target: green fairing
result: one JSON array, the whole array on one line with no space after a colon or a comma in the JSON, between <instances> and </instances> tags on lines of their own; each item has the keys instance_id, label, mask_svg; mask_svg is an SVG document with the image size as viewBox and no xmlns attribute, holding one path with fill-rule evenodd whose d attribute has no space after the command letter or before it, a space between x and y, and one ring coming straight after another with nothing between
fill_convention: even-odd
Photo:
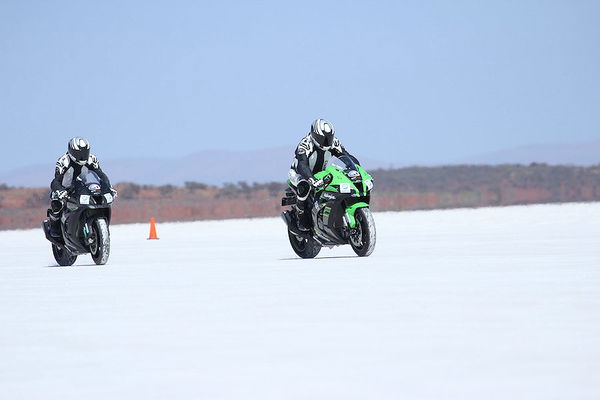
<instances>
[{"instance_id":1,"label":"green fairing","mask_svg":"<svg viewBox=\"0 0 600 400\"><path fill-rule=\"evenodd\" d=\"M352 181L345 175L344 171L339 168L332 165L325 168L325 170L319 172L314 175L314 179L322 179L329 174L331 174L333 178L330 184L326 187L320 190L323 190L333 192L339 192L338 186L342 183L348 183L350 186L352 194L366 196L367 192L366 187L362 194L360 191ZM361 174L362 182L372 179L372 178L363 168L358 165L356 165L358 172Z\"/></svg>"},{"instance_id":2,"label":"green fairing","mask_svg":"<svg viewBox=\"0 0 600 400\"><path fill-rule=\"evenodd\" d=\"M359 202L350 206L346 209L346 213L348 217L349 223L350 228L356 228L356 224L355 213L358 208L370 207L367 203L363 202Z\"/></svg>"},{"instance_id":3,"label":"green fairing","mask_svg":"<svg viewBox=\"0 0 600 400\"><path fill-rule=\"evenodd\" d=\"M363 180L372 180L372 178L370 174L361 167L362 166L357 165L358 170L360 173Z\"/></svg>"},{"instance_id":4,"label":"green fairing","mask_svg":"<svg viewBox=\"0 0 600 400\"><path fill-rule=\"evenodd\" d=\"M344 171L334 165L326 167L324 171L319 172L314 175L315 179L324 179L328 174L332 174L332 180L330 184L324 188L317 191L339 192L339 185L343 183L349 184L353 195L366 196L367 194L366 186L363 193L360 193L360 191L352 181L345 175ZM357 209L370 206L364 202L359 202L350 206L345 210L348 217L349 224L351 228L355 228L356 224L355 213ZM372 177L361 167L357 165L357 168L362 178L361 182L372 179Z\"/></svg>"}]
</instances>

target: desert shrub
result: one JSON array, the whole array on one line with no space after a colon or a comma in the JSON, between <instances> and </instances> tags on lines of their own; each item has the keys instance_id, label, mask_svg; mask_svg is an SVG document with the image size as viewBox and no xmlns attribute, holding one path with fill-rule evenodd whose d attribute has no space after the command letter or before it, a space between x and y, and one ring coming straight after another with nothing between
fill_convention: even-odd
<instances>
[{"instance_id":1,"label":"desert shrub","mask_svg":"<svg viewBox=\"0 0 600 400\"><path fill-rule=\"evenodd\" d=\"M164 196L165 195L167 195L171 193L175 190L175 186L168 184L167 185L163 185L158 187L160 194Z\"/></svg>"},{"instance_id":2,"label":"desert shrub","mask_svg":"<svg viewBox=\"0 0 600 400\"><path fill-rule=\"evenodd\" d=\"M281 194L287 186L287 184L279 182L258 183L254 182L252 186L252 191L257 191L266 190L270 196L274 197Z\"/></svg>"},{"instance_id":3,"label":"desert shrub","mask_svg":"<svg viewBox=\"0 0 600 400\"><path fill-rule=\"evenodd\" d=\"M187 181L185 182L184 183L184 187L187 189L191 191L196 190L204 190L209 188L209 185L203 183L192 181Z\"/></svg>"},{"instance_id":4,"label":"desert shrub","mask_svg":"<svg viewBox=\"0 0 600 400\"><path fill-rule=\"evenodd\" d=\"M137 198L139 193L141 189L141 186L133 183L121 183L117 185L118 195L123 199L133 199Z\"/></svg>"},{"instance_id":5,"label":"desert shrub","mask_svg":"<svg viewBox=\"0 0 600 400\"><path fill-rule=\"evenodd\" d=\"M216 196L218 198L223 198L221 197L230 198L238 198L241 193L240 188L236 185L238 184L230 183L225 183L222 187L218 192Z\"/></svg>"},{"instance_id":6,"label":"desert shrub","mask_svg":"<svg viewBox=\"0 0 600 400\"><path fill-rule=\"evenodd\" d=\"M31 194L26 200L24 205L28 208L37 208L46 206L49 202L50 196L50 191L44 191L42 192L36 192Z\"/></svg>"}]
</instances>

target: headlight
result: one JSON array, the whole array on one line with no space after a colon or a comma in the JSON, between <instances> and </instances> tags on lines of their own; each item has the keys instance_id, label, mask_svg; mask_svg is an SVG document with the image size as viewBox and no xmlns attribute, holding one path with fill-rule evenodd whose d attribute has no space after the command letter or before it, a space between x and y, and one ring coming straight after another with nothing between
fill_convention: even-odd
<instances>
[{"instance_id":1,"label":"headlight","mask_svg":"<svg viewBox=\"0 0 600 400\"><path fill-rule=\"evenodd\" d=\"M361 176L359 172L355 170L350 170L347 174L350 179L353 180L357 180L361 178Z\"/></svg>"},{"instance_id":2,"label":"headlight","mask_svg":"<svg viewBox=\"0 0 600 400\"><path fill-rule=\"evenodd\" d=\"M367 179L369 180L364 181L365 187L366 185L367 190L371 190L373 187L373 183L372 179Z\"/></svg>"},{"instance_id":3,"label":"headlight","mask_svg":"<svg viewBox=\"0 0 600 400\"><path fill-rule=\"evenodd\" d=\"M104 196L105 198L107 203L109 204L113 201L113 197L110 193L106 193Z\"/></svg>"},{"instance_id":4,"label":"headlight","mask_svg":"<svg viewBox=\"0 0 600 400\"><path fill-rule=\"evenodd\" d=\"M90 202L90 196L88 195L80 195L79 203L84 205L88 205Z\"/></svg>"}]
</instances>

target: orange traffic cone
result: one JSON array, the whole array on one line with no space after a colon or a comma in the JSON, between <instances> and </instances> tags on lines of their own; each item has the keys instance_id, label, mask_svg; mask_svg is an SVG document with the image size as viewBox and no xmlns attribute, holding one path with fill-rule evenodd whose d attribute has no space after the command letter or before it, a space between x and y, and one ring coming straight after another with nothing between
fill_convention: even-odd
<instances>
[{"instance_id":1,"label":"orange traffic cone","mask_svg":"<svg viewBox=\"0 0 600 400\"><path fill-rule=\"evenodd\" d=\"M150 231L149 235L148 240L155 239L159 239L157 236L155 222L155 218L153 217L151 217L150 222Z\"/></svg>"}]
</instances>

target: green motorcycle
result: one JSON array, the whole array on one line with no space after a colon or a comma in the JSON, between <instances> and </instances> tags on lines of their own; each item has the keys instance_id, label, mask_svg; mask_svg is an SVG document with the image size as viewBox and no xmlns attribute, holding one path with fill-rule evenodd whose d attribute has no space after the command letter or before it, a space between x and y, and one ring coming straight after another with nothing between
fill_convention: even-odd
<instances>
[{"instance_id":1,"label":"green motorcycle","mask_svg":"<svg viewBox=\"0 0 600 400\"><path fill-rule=\"evenodd\" d=\"M362 167L356 164L347 155L334 160L324 170L314 175L314 179L321 179L324 184L321 188L314 190L309 198L312 205L310 212L311 224L311 230L305 232L298 229L296 211L295 207L283 212L282 216L288 228L289 241L295 253L302 258L313 258L317 256L323 246L330 247L341 245L350 244L357 256L368 256L373 252L376 241L376 231L373 217L369 207L371 190L373 186L373 179ZM294 186L288 181L289 186L282 200L282 206L290 206L295 204L297 197Z\"/></svg>"}]
</instances>

